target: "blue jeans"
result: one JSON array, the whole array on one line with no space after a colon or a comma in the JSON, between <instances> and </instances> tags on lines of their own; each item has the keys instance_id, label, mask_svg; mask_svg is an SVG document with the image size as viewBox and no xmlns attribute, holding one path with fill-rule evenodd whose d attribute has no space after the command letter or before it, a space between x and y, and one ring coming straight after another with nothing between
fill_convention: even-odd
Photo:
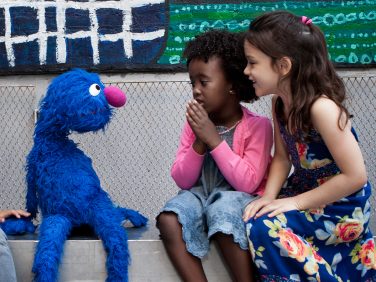
<instances>
[{"instance_id":1,"label":"blue jeans","mask_svg":"<svg viewBox=\"0 0 376 282\"><path fill-rule=\"evenodd\" d=\"M16 276L16 274L13 260L12 255L7 242L7 238L5 234L1 228L0 229L0 281L3 282L15 282L17 281Z\"/></svg>"}]
</instances>

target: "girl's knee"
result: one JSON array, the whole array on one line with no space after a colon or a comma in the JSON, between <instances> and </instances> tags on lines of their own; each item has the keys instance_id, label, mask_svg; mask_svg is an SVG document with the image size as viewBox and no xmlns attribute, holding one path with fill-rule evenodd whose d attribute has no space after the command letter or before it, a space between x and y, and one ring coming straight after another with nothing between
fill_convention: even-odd
<instances>
[{"instance_id":1,"label":"girl's knee","mask_svg":"<svg viewBox=\"0 0 376 282\"><path fill-rule=\"evenodd\" d=\"M157 218L157 223L156 225L158 229L159 229L162 236L166 234L171 234L169 233L175 232L179 229L181 229L181 226L179 222L176 214L172 212L162 212Z\"/></svg>"}]
</instances>

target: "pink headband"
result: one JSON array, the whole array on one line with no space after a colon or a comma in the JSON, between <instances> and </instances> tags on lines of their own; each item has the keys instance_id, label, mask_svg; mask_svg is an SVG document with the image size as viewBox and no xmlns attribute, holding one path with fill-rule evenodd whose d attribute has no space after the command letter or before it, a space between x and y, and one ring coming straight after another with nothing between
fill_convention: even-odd
<instances>
[{"instance_id":1,"label":"pink headband","mask_svg":"<svg viewBox=\"0 0 376 282\"><path fill-rule=\"evenodd\" d=\"M301 22L306 25L310 25L312 23L312 19L309 18L305 16L302 16L301 18Z\"/></svg>"}]
</instances>

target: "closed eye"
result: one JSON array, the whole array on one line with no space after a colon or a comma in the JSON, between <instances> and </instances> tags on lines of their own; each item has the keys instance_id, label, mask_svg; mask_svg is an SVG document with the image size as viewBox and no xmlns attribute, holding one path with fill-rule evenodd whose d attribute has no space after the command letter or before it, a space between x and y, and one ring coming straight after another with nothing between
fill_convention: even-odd
<instances>
[{"instance_id":1,"label":"closed eye","mask_svg":"<svg viewBox=\"0 0 376 282\"><path fill-rule=\"evenodd\" d=\"M202 86L206 86L209 81L207 80L200 80L199 82ZM190 84L193 86L191 87L195 87L196 82L194 81L190 81Z\"/></svg>"}]
</instances>

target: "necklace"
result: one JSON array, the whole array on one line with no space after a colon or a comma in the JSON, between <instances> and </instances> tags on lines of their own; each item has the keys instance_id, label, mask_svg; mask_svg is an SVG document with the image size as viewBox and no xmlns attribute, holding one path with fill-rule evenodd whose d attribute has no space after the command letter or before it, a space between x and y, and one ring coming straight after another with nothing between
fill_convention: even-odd
<instances>
[{"instance_id":1,"label":"necklace","mask_svg":"<svg viewBox=\"0 0 376 282\"><path fill-rule=\"evenodd\" d=\"M222 135L229 132L235 128L241 121L241 119L237 121L234 125L227 129L223 131L218 132L219 135Z\"/></svg>"}]
</instances>

